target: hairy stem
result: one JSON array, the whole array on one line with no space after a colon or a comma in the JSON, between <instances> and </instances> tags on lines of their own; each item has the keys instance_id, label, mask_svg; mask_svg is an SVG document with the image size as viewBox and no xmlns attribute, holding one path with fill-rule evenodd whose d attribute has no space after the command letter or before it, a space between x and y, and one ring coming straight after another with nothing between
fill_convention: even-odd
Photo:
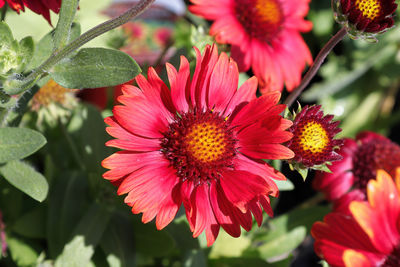
<instances>
[{"instance_id":1,"label":"hairy stem","mask_svg":"<svg viewBox=\"0 0 400 267\"><path fill-rule=\"evenodd\" d=\"M316 75L318 71L325 59L334 47L346 36L347 32L344 26L328 41L318 54L314 62L309 69L303 78L299 86L293 91L289 95L284 102L289 108L307 86L315 75Z\"/></svg>"}]
</instances>

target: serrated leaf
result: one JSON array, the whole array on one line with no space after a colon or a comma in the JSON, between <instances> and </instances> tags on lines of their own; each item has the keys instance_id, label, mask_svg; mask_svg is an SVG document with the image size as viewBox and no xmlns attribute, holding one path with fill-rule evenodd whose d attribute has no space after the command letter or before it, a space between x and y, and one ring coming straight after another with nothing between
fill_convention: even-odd
<instances>
[{"instance_id":1,"label":"serrated leaf","mask_svg":"<svg viewBox=\"0 0 400 267\"><path fill-rule=\"evenodd\" d=\"M132 79L141 72L140 68L134 60L127 54L121 51L103 48L82 48L76 55L71 58L66 58L54 66L49 73L52 78L59 84L64 87L77 89L113 86L124 83Z\"/></svg>"},{"instance_id":2,"label":"serrated leaf","mask_svg":"<svg viewBox=\"0 0 400 267\"><path fill-rule=\"evenodd\" d=\"M85 267L90 266L90 260L93 254L94 254L94 250L92 246L85 245L85 241L83 236L75 236L72 241L65 245L62 253L56 260L54 266L57 267Z\"/></svg>"},{"instance_id":3,"label":"serrated leaf","mask_svg":"<svg viewBox=\"0 0 400 267\"><path fill-rule=\"evenodd\" d=\"M26 128L19 128L7 127L5 128L0 128L0 163L4 163L10 161L24 158L32 154L38 150L45 145L47 141L44 136L40 133L36 131Z\"/></svg>"},{"instance_id":4,"label":"serrated leaf","mask_svg":"<svg viewBox=\"0 0 400 267\"><path fill-rule=\"evenodd\" d=\"M11 161L5 164L0 167L0 172L8 182L37 201L42 202L46 198L48 191L48 185L47 181L43 175L38 172L32 167L25 163L17 160Z\"/></svg>"}]
</instances>

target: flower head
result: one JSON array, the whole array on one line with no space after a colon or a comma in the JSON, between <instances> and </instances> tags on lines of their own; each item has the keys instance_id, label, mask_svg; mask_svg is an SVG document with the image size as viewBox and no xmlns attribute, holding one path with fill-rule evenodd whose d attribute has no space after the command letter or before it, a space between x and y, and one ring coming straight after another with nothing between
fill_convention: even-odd
<instances>
[{"instance_id":1,"label":"flower head","mask_svg":"<svg viewBox=\"0 0 400 267\"><path fill-rule=\"evenodd\" d=\"M344 140L344 144L338 153L343 157L343 161L334 162L330 168L333 173L317 173L314 182L314 187L323 192L328 200L334 201L335 210L341 210L346 207L349 202L356 199L361 200L366 199L366 187L369 180L374 178L378 169L383 169L394 177L395 169L399 164L400 160L400 147L385 137L372 132L363 132L358 134L355 140L348 138Z\"/></svg>"},{"instance_id":2,"label":"flower head","mask_svg":"<svg viewBox=\"0 0 400 267\"><path fill-rule=\"evenodd\" d=\"M214 21L210 29L210 34L215 36L217 42L232 45L231 54L232 58L238 62L240 71L246 71L251 67L255 75L259 78L262 93L273 90L282 90L285 84L288 91L292 91L300 82L302 73L306 64L311 64L312 60L311 54L300 33L310 31L313 25L304 19L308 11L309 0L190 0L194 4L188 9L195 14Z\"/></svg>"},{"instance_id":3,"label":"flower head","mask_svg":"<svg viewBox=\"0 0 400 267\"><path fill-rule=\"evenodd\" d=\"M262 219L262 207L270 216L272 212L269 202L269 196L278 196L278 188L272 179L286 179L283 175L260 159L285 159L293 157L293 152L281 144L288 141L293 135L285 130L292 124L280 116L286 105L276 105L280 97L279 92L270 93L257 99L255 95L258 80L254 77L249 79L237 91L238 79L238 70L235 62L224 53L219 54L215 45L206 47L202 56L196 47L197 62L193 78L190 78L189 62L182 56L179 71L167 63L167 70L171 91L158 76L153 68L149 69L147 79L140 75L135 79L139 87L127 85L122 88L123 94L117 99L124 105L116 105L113 110L114 116L106 118L107 132L117 139L109 141L106 145L124 149L106 158L101 164L109 170L102 176L115 184L119 185L118 194L128 194L124 201L132 207L132 213L143 213L142 222L147 223L156 217L156 227L161 230L172 221L182 203L194 238L205 230L208 246L214 242L221 226L231 235L236 237L241 235L240 225L247 231L251 229L253 215L260 226Z\"/></svg>"},{"instance_id":4,"label":"flower head","mask_svg":"<svg viewBox=\"0 0 400 267\"><path fill-rule=\"evenodd\" d=\"M288 130L293 133L293 138L288 142L287 146L294 151L295 155L291 162L299 163L307 167L314 167L329 162L340 160L342 157L335 151L341 146L343 141L339 139L334 139L336 134L342 130L338 127L339 121L333 122L332 123L333 115L324 115L320 105L307 107L305 107L296 115L292 127Z\"/></svg>"},{"instance_id":5,"label":"flower head","mask_svg":"<svg viewBox=\"0 0 400 267\"><path fill-rule=\"evenodd\" d=\"M32 10L34 12L40 15L41 15L51 24L50 12L49 11L51 10L56 13L58 14L60 10L61 4L61 0L34 0L36 1L28 0L0 0L0 8L2 8L6 2L9 6L19 14L20 10L25 11L25 6Z\"/></svg>"},{"instance_id":6,"label":"flower head","mask_svg":"<svg viewBox=\"0 0 400 267\"><path fill-rule=\"evenodd\" d=\"M397 8L397 5L394 0L335 0L333 6L335 10L335 17L338 22L346 26L349 34L354 37L370 38L374 38L373 35L384 31L393 26L394 22L392 17Z\"/></svg>"},{"instance_id":7,"label":"flower head","mask_svg":"<svg viewBox=\"0 0 400 267\"><path fill-rule=\"evenodd\" d=\"M35 93L30 103L32 110L38 113L38 124L40 125L44 119L48 124L52 125L60 119L64 119L66 117L70 115L72 108L76 106L78 102L75 93L78 91L75 89L71 89L65 88L56 83L54 80L50 79L45 85L41 87L37 93Z\"/></svg>"},{"instance_id":8,"label":"flower head","mask_svg":"<svg viewBox=\"0 0 400 267\"><path fill-rule=\"evenodd\" d=\"M396 182L394 182L390 175L382 170L378 170L376 180L373 179L368 182L367 189L368 201L352 201L348 206L350 213L346 214L335 212L329 214L324 218L324 222L318 222L313 225L311 233L315 240L314 248L317 254L324 259L332 266L344 266L348 267L365 266L373 266L392 267L399 266L400 262L400 226L399 222L400 210L400 167L395 175Z\"/></svg>"}]
</instances>

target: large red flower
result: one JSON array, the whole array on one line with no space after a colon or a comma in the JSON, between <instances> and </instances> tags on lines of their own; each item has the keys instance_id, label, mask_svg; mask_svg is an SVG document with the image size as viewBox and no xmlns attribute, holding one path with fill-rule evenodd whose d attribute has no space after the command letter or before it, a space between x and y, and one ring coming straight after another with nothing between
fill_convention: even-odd
<instances>
[{"instance_id":1,"label":"large red flower","mask_svg":"<svg viewBox=\"0 0 400 267\"><path fill-rule=\"evenodd\" d=\"M329 214L324 218L324 222L318 222L313 225L311 233L315 240L315 250L318 255L323 258L332 266L361 267L375 266L386 267L395 267L400 266L400 226L399 221L400 217L400 169L397 169L396 180L396 184L387 172L378 169L376 180L373 179L368 182L367 189L368 201L354 201L350 203L349 208L350 214L346 214L335 212Z\"/></svg>"},{"instance_id":2,"label":"large red flower","mask_svg":"<svg viewBox=\"0 0 400 267\"><path fill-rule=\"evenodd\" d=\"M48 11L52 10L54 12L58 14L61 6L61 0L0 0L0 8L2 8L6 2L9 6L19 14L20 10L25 11L25 6L32 10L34 12L40 15L41 15L51 24L50 12Z\"/></svg>"},{"instance_id":3,"label":"large red flower","mask_svg":"<svg viewBox=\"0 0 400 267\"><path fill-rule=\"evenodd\" d=\"M343 160L335 162L329 167L332 173L321 172L317 173L314 182L314 187L324 193L327 199L334 202L334 209L345 211L342 208L346 209L348 203L353 200L364 200L366 197L366 188L367 182L375 177L377 169L382 169L388 172L389 174L394 175L395 169L399 164L400 160L400 146L383 136L372 132L363 132L358 134L355 140L348 138L344 140L344 144L338 153L343 157Z\"/></svg>"},{"instance_id":4,"label":"large red flower","mask_svg":"<svg viewBox=\"0 0 400 267\"><path fill-rule=\"evenodd\" d=\"M276 105L280 97L280 92L273 92L256 99L257 79L254 77L248 80L237 90L238 80L238 70L235 62L224 53L219 56L216 46L207 46L202 56L196 47L197 62L193 77L190 79L190 67L186 58L182 56L179 71L167 63L167 70L171 91L158 76L153 68L149 69L147 79L140 74L136 79L138 87L128 85L123 87L123 95L117 99L124 105L116 105L113 110L114 116L106 118L107 132L117 139L109 141L106 145L124 149L106 158L102 163L103 167L110 169L103 177L118 185L118 194L128 194L124 201L132 207L132 213L143 213L142 222L147 223L156 217L156 227L161 230L172 221L182 203L194 237L205 231L208 245L213 244L221 226L232 236L237 237L241 234L240 226L249 231L252 226L252 214L260 226L262 219L262 208L272 216L269 196L278 196L278 188L272 179L286 179L283 175L260 159L287 159L293 157L293 151L280 144L289 140L293 135L286 130L292 123L280 116L286 105Z\"/></svg>"},{"instance_id":5,"label":"large red flower","mask_svg":"<svg viewBox=\"0 0 400 267\"><path fill-rule=\"evenodd\" d=\"M217 42L232 44L231 57L238 62L240 71L247 71L251 66L260 83L262 93L272 90L282 91L284 83L288 91L292 91L300 82L302 73L306 64L311 64L312 58L309 50L299 32L306 32L311 30L312 24L304 19L309 9L309 0L190 0L194 5L189 7L190 11L207 19L216 21L211 25L210 34L215 35Z\"/></svg>"}]
</instances>

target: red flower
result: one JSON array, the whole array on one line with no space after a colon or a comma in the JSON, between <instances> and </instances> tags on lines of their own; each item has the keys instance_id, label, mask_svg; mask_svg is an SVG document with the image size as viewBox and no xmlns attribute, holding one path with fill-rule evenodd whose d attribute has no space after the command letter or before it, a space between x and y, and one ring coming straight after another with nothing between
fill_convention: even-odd
<instances>
[{"instance_id":1,"label":"red flower","mask_svg":"<svg viewBox=\"0 0 400 267\"><path fill-rule=\"evenodd\" d=\"M262 219L262 208L272 216L269 197L278 195L278 189L272 179L286 179L283 175L260 159L285 159L293 157L293 152L280 144L289 140L293 135L285 130L292 124L280 116L286 105L276 105L280 97L280 92L269 93L257 99L255 95L257 81L255 77L248 80L237 90L238 80L238 70L236 64L224 52L219 56L215 44L213 47L207 46L202 56L196 47L197 62L194 74L190 79L190 67L186 58L182 56L179 72L171 64L166 64L171 91L158 76L153 68L149 69L147 79L140 75L136 78L138 87L128 85L123 87L123 95L117 99L124 105L116 105L113 110L114 116L106 118L107 132L115 138L105 144L124 150L111 155L102 162L103 167L111 169L102 176L115 184L119 184L118 194L128 194L124 201L132 207L132 213L143 213L142 222L147 223L156 217L156 227L161 230L172 221L182 203L194 238L205 230L208 246L214 243L221 225L231 236L238 237L241 233L240 226L249 231L252 226L252 214L260 226Z\"/></svg>"},{"instance_id":2,"label":"red flower","mask_svg":"<svg viewBox=\"0 0 400 267\"><path fill-rule=\"evenodd\" d=\"M400 147L385 137L372 132L363 132L356 136L355 140L349 138L345 139L343 147L338 152L343 158L343 160L335 162L330 167L332 173L327 173L321 172L317 173L314 182L314 187L323 192L328 200L334 201L334 209L345 211L348 203L353 200L364 200L366 197L366 188L367 182L375 177L377 169L383 169L393 176L396 168L399 164L400 160Z\"/></svg>"},{"instance_id":3,"label":"red flower","mask_svg":"<svg viewBox=\"0 0 400 267\"><path fill-rule=\"evenodd\" d=\"M394 0L335 0L336 4L334 5L339 5L338 16L344 15L347 20L343 20L348 22L350 27L354 27L358 31L370 33L376 33L381 32L393 26L394 22L392 17L397 8L397 5Z\"/></svg>"},{"instance_id":4,"label":"red flower","mask_svg":"<svg viewBox=\"0 0 400 267\"><path fill-rule=\"evenodd\" d=\"M368 201L354 201L349 204L349 215L335 212L329 214L324 218L324 222L316 222L312 228L311 233L315 240L314 248L317 254L324 259L332 266L340 266L353 267L370 266L395 267L400 266L400 226L399 221L400 217L400 167L396 175L396 185L388 173L382 170L378 170L376 180L373 179L368 182L367 189Z\"/></svg>"},{"instance_id":5,"label":"red flower","mask_svg":"<svg viewBox=\"0 0 400 267\"><path fill-rule=\"evenodd\" d=\"M262 93L272 90L282 91L284 83L288 91L292 91L300 82L302 72L307 64L312 64L312 58L309 50L299 32L307 32L311 30L312 24L304 19L308 12L308 6L309 0L190 0L194 5L189 7L190 12L210 20L214 20L210 30L210 35L215 35L217 42L231 44L232 48L231 52L232 58L238 62L240 71L247 71L251 66L255 75L259 78Z\"/></svg>"},{"instance_id":6,"label":"red flower","mask_svg":"<svg viewBox=\"0 0 400 267\"><path fill-rule=\"evenodd\" d=\"M343 158L335 152L343 143L343 141L339 139L334 139L335 135L342 130L338 127L339 121L333 122L332 123L333 115L324 115L323 111L319 110L322 106L318 105L310 107L306 106L302 110L294 119L293 126L289 128L289 131L293 133L293 138L288 142L287 146L294 151L295 157L290 160L299 163L300 163L306 167L311 167L334 161L340 160Z\"/></svg>"},{"instance_id":7,"label":"red flower","mask_svg":"<svg viewBox=\"0 0 400 267\"><path fill-rule=\"evenodd\" d=\"M49 9L58 14L61 6L61 0L4 0L0 0L0 8L4 7L5 1L6 1L9 6L19 14L20 10L25 11L25 6L32 10L34 12L40 15L42 15L51 25L50 11L49 13Z\"/></svg>"}]
</instances>

